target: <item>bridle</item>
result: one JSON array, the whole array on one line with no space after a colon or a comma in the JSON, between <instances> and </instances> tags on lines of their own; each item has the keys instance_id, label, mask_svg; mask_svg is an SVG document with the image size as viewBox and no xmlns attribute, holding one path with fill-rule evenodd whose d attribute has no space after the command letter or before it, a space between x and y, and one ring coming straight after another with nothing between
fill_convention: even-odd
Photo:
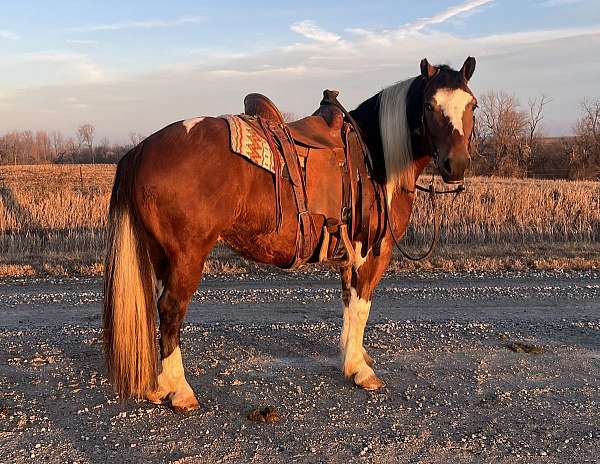
<instances>
[{"instance_id":1,"label":"bridle","mask_svg":"<svg viewBox=\"0 0 600 464\"><path fill-rule=\"evenodd\" d=\"M387 199L387 193L384 188L386 216L389 225L390 233L395 246L404 258L413 261L420 261L429 257L433 252L440 238L441 224L441 215L437 207L436 200L436 195L447 194L455 194L452 203L453 205L459 194L466 190L464 182L460 183L456 188L448 190L436 190L434 184L434 175L433 173L428 187L423 187L415 182L415 191L410 191L404 188L404 192L414 194L416 190L428 193L433 213L433 238L427 250L420 256L415 257L405 251L400 244L394 233L394 229ZM428 128L426 114L426 104L425 97L422 106L421 126L419 129L424 137L432 148L432 157L438 171L442 171L439 164L439 150ZM431 77L424 88L424 96L426 96L431 86L440 73L439 69L435 76ZM475 121L469 138L468 145L468 152L471 153L471 144L474 133Z\"/></svg>"},{"instance_id":2,"label":"bridle","mask_svg":"<svg viewBox=\"0 0 600 464\"><path fill-rule=\"evenodd\" d=\"M374 167L373 160L369 149L362 136L361 131L359 126L352 116L336 98L327 101L342 111L346 119L354 129L365 158L366 165L374 188L378 209L384 213L384 222L383 227L375 239L374 247L379 248L384 237L386 228L389 226L391 236L396 247L403 256L408 259L414 261L420 261L425 259L431 255L439 239L440 233L440 226L441 220L436 206L435 199L436 195L447 194L456 194L453 200L453 204L460 193L466 190L463 183L459 184L455 189L447 190L436 190L434 186L434 178L433 174L428 188L415 183L415 190L428 193L432 204L433 214L434 237L428 249L423 256L413 257L402 249L393 231L394 229L389 211L389 206L387 196L387 190L385 187L381 188L375 180ZM439 171L439 151L427 127L425 115L425 101L423 101L421 128L423 132L423 136L427 138L433 150L433 158ZM432 83L439 73L430 79L424 90L425 96ZM469 139L468 148L470 154L471 142L473 136L473 130ZM415 193L415 191L405 191L408 193Z\"/></svg>"}]
</instances>

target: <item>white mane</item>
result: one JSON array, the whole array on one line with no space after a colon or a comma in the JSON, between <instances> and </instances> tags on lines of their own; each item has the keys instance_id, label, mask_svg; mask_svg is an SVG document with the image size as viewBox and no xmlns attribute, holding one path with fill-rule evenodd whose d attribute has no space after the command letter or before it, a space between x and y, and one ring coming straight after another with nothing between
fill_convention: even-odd
<instances>
[{"instance_id":1,"label":"white mane","mask_svg":"<svg viewBox=\"0 0 600 464\"><path fill-rule=\"evenodd\" d=\"M415 179L411 138L407 114L407 95L414 78L397 83L383 90L380 97L379 119L387 181L386 188L389 203L394 193L398 188L404 188L410 191L414 191Z\"/></svg>"}]
</instances>

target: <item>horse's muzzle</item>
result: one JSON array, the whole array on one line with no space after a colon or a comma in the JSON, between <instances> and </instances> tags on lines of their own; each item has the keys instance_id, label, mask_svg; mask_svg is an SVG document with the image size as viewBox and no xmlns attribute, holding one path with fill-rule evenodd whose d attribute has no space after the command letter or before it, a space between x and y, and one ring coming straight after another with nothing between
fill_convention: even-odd
<instances>
[{"instance_id":1,"label":"horse's muzzle","mask_svg":"<svg viewBox=\"0 0 600 464\"><path fill-rule=\"evenodd\" d=\"M470 158L468 153L450 153L443 161L439 163L439 171L445 183L452 184L461 183L464 179L465 173L470 164Z\"/></svg>"}]
</instances>

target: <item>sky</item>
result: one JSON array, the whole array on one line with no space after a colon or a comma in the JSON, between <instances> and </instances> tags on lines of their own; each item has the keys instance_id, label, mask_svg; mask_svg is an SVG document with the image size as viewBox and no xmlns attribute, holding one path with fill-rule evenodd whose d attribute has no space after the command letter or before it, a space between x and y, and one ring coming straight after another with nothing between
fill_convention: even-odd
<instances>
[{"instance_id":1,"label":"sky","mask_svg":"<svg viewBox=\"0 0 600 464\"><path fill-rule=\"evenodd\" d=\"M60 130L71 135L83 122L95 125L97 137L108 137L114 141L125 142L132 131L147 135L172 122L193 117L241 112L243 97L250 92L266 93L282 110L301 116L310 113L318 106L323 88L340 90L340 101L350 109L392 83L418 75L421 58L459 68L469 54L477 58L477 67L470 86L477 95L496 89L515 95L525 107L529 99L543 94L553 99L545 110L544 131L548 136L571 133L583 98L600 98L600 0L520 0L322 1L304 0L300 2L226 0L222 1L174 0L169 1L83 0L0 0L0 133L28 129Z\"/></svg>"}]
</instances>

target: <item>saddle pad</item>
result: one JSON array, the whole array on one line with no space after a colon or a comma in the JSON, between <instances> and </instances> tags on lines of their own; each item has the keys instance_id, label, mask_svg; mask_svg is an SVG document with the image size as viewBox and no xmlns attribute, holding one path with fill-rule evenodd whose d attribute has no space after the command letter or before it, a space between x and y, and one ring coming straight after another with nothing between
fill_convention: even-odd
<instances>
[{"instance_id":1,"label":"saddle pad","mask_svg":"<svg viewBox=\"0 0 600 464\"><path fill-rule=\"evenodd\" d=\"M242 118L236 115L225 115L221 117L227 121L230 129L230 140L231 150L235 153L245 157L255 164L263 168L272 173L275 172L272 152L267 141L264 136ZM283 160L281 157L281 162L283 166ZM278 152L277 156L281 156Z\"/></svg>"}]
</instances>

